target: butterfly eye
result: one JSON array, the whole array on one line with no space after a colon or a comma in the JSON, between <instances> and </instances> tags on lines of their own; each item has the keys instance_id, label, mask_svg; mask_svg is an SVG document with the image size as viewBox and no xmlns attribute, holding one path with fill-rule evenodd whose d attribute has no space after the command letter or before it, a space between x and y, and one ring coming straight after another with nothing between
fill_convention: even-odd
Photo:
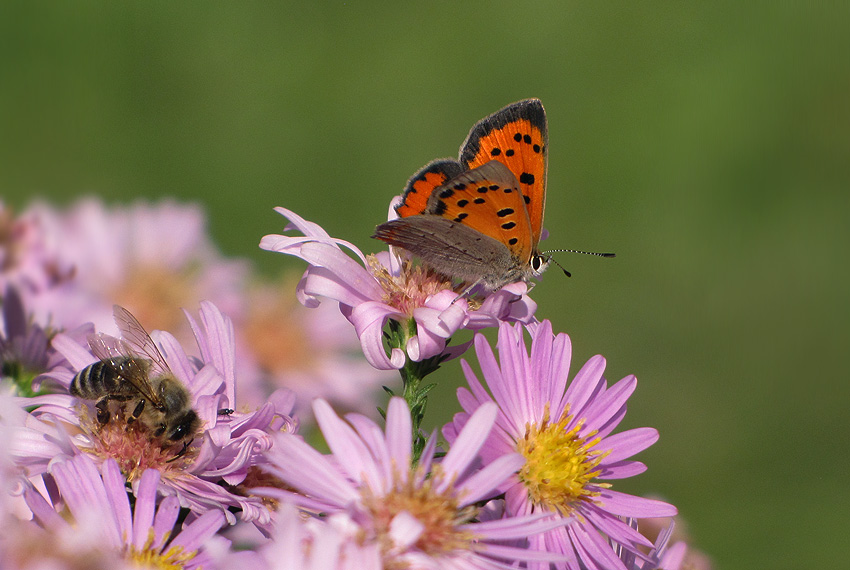
<instances>
[{"instance_id":1,"label":"butterfly eye","mask_svg":"<svg viewBox=\"0 0 850 570\"><path fill-rule=\"evenodd\" d=\"M539 275L543 273L548 266L550 261L549 257L539 254L532 256L530 264L532 270L535 275Z\"/></svg>"}]
</instances>

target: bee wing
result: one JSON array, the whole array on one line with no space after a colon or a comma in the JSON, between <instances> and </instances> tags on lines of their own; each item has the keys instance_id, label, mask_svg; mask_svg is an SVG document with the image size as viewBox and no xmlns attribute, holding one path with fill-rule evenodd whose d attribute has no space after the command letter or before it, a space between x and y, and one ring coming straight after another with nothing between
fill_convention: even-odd
<instances>
[{"instance_id":1,"label":"bee wing","mask_svg":"<svg viewBox=\"0 0 850 570\"><path fill-rule=\"evenodd\" d=\"M101 360L109 360L122 357L132 357L134 355L128 346L121 340L110 335L101 333L87 335L88 343L94 355Z\"/></svg>"},{"instance_id":2,"label":"bee wing","mask_svg":"<svg viewBox=\"0 0 850 570\"><path fill-rule=\"evenodd\" d=\"M160 401L149 381L150 366L147 360L140 355L135 354L128 344L120 339L103 333L90 334L87 339L92 352L98 359L110 362L113 370L123 379L136 388L141 395L155 405L160 405Z\"/></svg>"},{"instance_id":3,"label":"bee wing","mask_svg":"<svg viewBox=\"0 0 850 570\"><path fill-rule=\"evenodd\" d=\"M164 374L171 374L170 368L156 345L144 328L128 310L116 304L113 308L114 319L120 330L123 343L129 347L132 356L138 356L143 357L151 361L150 372L155 375Z\"/></svg>"}]
</instances>

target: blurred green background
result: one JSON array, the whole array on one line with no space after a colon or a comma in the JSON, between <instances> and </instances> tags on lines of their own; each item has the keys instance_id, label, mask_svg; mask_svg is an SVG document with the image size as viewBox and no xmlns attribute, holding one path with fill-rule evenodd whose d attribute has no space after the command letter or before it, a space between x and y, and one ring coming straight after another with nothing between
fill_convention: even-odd
<instances>
[{"instance_id":1,"label":"blurred green background","mask_svg":"<svg viewBox=\"0 0 850 570\"><path fill-rule=\"evenodd\" d=\"M518 98L540 97L547 109L551 134L547 246L618 252L615 261L562 254L558 259L575 275L570 281L553 269L534 291L540 316L572 336L576 367L597 352L607 356L610 381L634 372L640 381L624 425L658 427L661 441L642 455L649 472L615 488L636 493L659 493L679 507L697 546L711 554L718 568L845 568L850 556L848 382L848 245L850 241L850 23L847 4L759 3L593 3L552 1L537 3L278 3L57 3L3 2L0 15L0 197L19 209L36 195L63 204L90 192L115 202L171 196L205 205L214 238L227 255L251 257L267 271L304 265L257 249L260 236L282 230L284 222L270 208L282 204L369 252L381 248L369 235L412 172L433 158L454 155L472 123ZM455 362L443 368L429 419L436 425L457 410L452 395L461 375Z\"/></svg>"}]
</instances>

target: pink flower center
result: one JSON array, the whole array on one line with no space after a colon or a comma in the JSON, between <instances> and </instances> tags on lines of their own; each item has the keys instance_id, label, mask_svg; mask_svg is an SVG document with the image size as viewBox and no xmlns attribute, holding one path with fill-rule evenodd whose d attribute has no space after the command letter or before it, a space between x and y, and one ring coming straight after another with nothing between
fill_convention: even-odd
<instances>
[{"instance_id":1,"label":"pink flower center","mask_svg":"<svg viewBox=\"0 0 850 570\"><path fill-rule=\"evenodd\" d=\"M460 531L458 527L474 518L476 511L469 509L459 509L457 498L450 493L438 492L435 487L441 477L433 477L423 482L418 482L418 477L411 472L404 483L397 477L392 489L384 496L374 496L364 490L364 504L371 513L377 538L385 554L384 568L405 568L401 561L393 559L393 554L398 553L398 548L391 536L391 525L396 516L404 512L416 519L424 528L410 547L431 556L443 555L460 550L469 550L474 542L474 535L466 531Z\"/></svg>"},{"instance_id":2,"label":"pink flower center","mask_svg":"<svg viewBox=\"0 0 850 570\"><path fill-rule=\"evenodd\" d=\"M452 280L428 267L420 265L414 265L410 259L402 259L399 274L394 277L375 257L370 254L367 258L371 272L384 290L384 301L401 312L412 317L414 309L424 306L429 297L444 290L452 290L459 294L463 291L463 284L453 285ZM470 310L474 310L480 307L482 301L475 299L469 299Z\"/></svg>"},{"instance_id":3,"label":"pink flower center","mask_svg":"<svg viewBox=\"0 0 850 570\"><path fill-rule=\"evenodd\" d=\"M89 434L94 445L86 451L101 459L114 458L129 482L140 478L145 469L151 468L159 470L163 477L178 476L194 461L198 449L191 447L185 449L183 443L169 444L163 441L162 437L156 437L152 430L139 421L128 423L122 413L126 412L126 407L122 406L120 412L112 416L107 423L102 424L89 416L86 407L80 414L80 427Z\"/></svg>"}]
</instances>

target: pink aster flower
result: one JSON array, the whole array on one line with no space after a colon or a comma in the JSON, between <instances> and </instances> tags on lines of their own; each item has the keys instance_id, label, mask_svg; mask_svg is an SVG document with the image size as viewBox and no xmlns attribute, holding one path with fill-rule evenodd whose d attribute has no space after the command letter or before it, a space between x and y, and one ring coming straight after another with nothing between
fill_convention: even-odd
<instances>
[{"instance_id":1,"label":"pink aster flower","mask_svg":"<svg viewBox=\"0 0 850 570\"><path fill-rule=\"evenodd\" d=\"M364 359L357 336L336 307L327 302L311 310L300 304L292 293L298 279L289 277L261 283L250 288L248 308L239 329L249 357L245 369L240 370L240 404L264 402L269 392L276 388L283 387L293 391L296 397L296 415L304 421L312 415L310 402L318 396L327 400L338 409L375 415L382 387L398 383L398 374L372 367Z\"/></svg>"},{"instance_id":2,"label":"pink aster flower","mask_svg":"<svg viewBox=\"0 0 850 570\"><path fill-rule=\"evenodd\" d=\"M447 339L462 328L477 329L494 326L503 320L531 322L536 306L526 295L527 283L511 284L488 296L482 301L458 297L462 289L432 271L414 265L404 251L382 252L367 257L351 243L332 237L319 226L284 208L276 208L277 212L292 222L287 228L301 232L301 236L269 235L262 238L260 247L267 250L297 256L310 264L297 289L298 299L308 307L318 306L320 296L337 301L343 314L354 326L368 362L378 369L399 369L405 364L405 352L414 362L445 354L456 357L466 346L446 350ZM383 344L384 327L390 319L400 323L411 323L411 330L405 332L405 351L394 347L388 357ZM349 256L343 248L355 254L357 261Z\"/></svg>"},{"instance_id":3,"label":"pink aster flower","mask_svg":"<svg viewBox=\"0 0 850 570\"><path fill-rule=\"evenodd\" d=\"M0 201L0 290L5 290L9 287L15 287L25 297L40 294L69 280L74 274L73 267L61 258L51 246L45 235L44 222L35 212L27 211L17 217L8 206Z\"/></svg>"},{"instance_id":4,"label":"pink aster flower","mask_svg":"<svg viewBox=\"0 0 850 570\"><path fill-rule=\"evenodd\" d=\"M392 398L388 406L385 433L371 420L356 414L347 415L348 423L337 416L326 402L317 399L314 405L316 418L332 453L331 457L322 455L297 436L282 433L269 455L271 473L299 493L267 488L263 493L283 501L291 501L306 509L331 514L345 512L357 527L362 546L377 547L385 567L470 569L508 566L516 562L561 560L561 556L525 548L504 545L502 541L517 541L563 524L547 514L517 517L500 520L480 520L477 503L492 496L495 489L504 484L524 461L520 454L506 454L479 471L475 468L479 450L490 432L497 410L494 404L484 405L474 414L440 463L435 462L435 437L431 438L417 466L412 466L412 423L407 405L401 398Z\"/></svg>"},{"instance_id":5,"label":"pink aster flower","mask_svg":"<svg viewBox=\"0 0 850 570\"><path fill-rule=\"evenodd\" d=\"M44 496L31 486L25 487L24 496L33 513L33 521L21 521L4 558L3 568L64 568L125 569L145 567L170 568L189 570L210 566L211 560L205 551L205 545L225 523L225 515L221 510L208 511L188 524L175 527L180 510L179 500L173 496L165 498L157 507L157 491L161 474L155 469L145 469L134 488L135 501L131 508L122 472L114 460L104 461L99 471L89 456L80 455L55 461L50 468L59 496ZM60 514L54 506L54 499L68 514ZM74 521L72 525L66 519L67 515Z\"/></svg>"},{"instance_id":6,"label":"pink aster flower","mask_svg":"<svg viewBox=\"0 0 850 570\"><path fill-rule=\"evenodd\" d=\"M17 442L14 446L16 461L27 469L28 477L45 472L51 458L61 454L76 455L84 452L99 462L114 459L128 480L135 483L146 469L157 469L161 474L159 485L161 494L177 496L180 505L198 513L210 510L234 509L240 511L240 519L264 526L270 522L270 511L260 498L248 496L244 490L258 474L257 465L264 463L263 453L272 445L272 433L297 429L289 414L293 404L291 393L277 392L257 411L223 413L235 399L234 344L232 323L213 304L205 302L201 304L200 323L187 314L200 351L200 359L189 356L171 334L154 331L153 338L173 374L189 391L193 408L202 424L190 445L166 444L141 422L130 423L118 416L103 423L97 420L93 401L78 399L67 393L19 400L22 407L38 406L29 416L16 424ZM71 368L55 371L49 375L67 390L76 373L97 360L90 350L67 335L59 334L52 343L67 359ZM227 510L228 520L234 516Z\"/></svg>"},{"instance_id":7,"label":"pink aster flower","mask_svg":"<svg viewBox=\"0 0 850 570\"><path fill-rule=\"evenodd\" d=\"M519 453L525 458L522 467L501 490L505 492L507 514L513 516L544 512L575 519L573 523L531 538L531 544L536 548L564 553L570 562L557 564L557 568L624 569L623 563L609 546L606 537L639 557L644 556L637 547L652 547L651 543L618 517L658 517L675 515L676 508L664 502L632 496L612 490L609 481L633 476L645 471L645 464L628 459L658 441L657 431L650 428L638 428L611 435L625 415L627 399L635 389L636 379L632 375L609 387L603 376L605 361L600 355L590 359L568 386L568 375L571 352L569 337L563 333L553 337L551 323L544 321L531 329L532 343L530 355L526 350L521 326L500 325L498 338L499 364L485 338L479 334L473 341L489 394L466 362L462 364L470 389L459 388L458 396L465 413L458 414L442 431L446 439L453 443L479 408L496 402L500 408L496 425L481 453L485 466L507 454Z\"/></svg>"},{"instance_id":8,"label":"pink aster flower","mask_svg":"<svg viewBox=\"0 0 850 570\"><path fill-rule=\"evenodd\" d=\"M195 306L203 299L211 300L229 315L238 318L243 308L243 290L248 268L246 262L222 258L206 233L206 218L200 207L166 200L156 203L139 202L127 207L105 205L93 197L76 202L69 209L57 209L45 203L35 203L25 213L36 221L40 239L59 265L73 268L73 277L33 297L31 306L41 322L53 322L57 327L72 328L86 322L93 322L98 330L115 332L111 318L111 306L116 303L126 307L152 328L173 331L180 340L188 339L188 331L178 329L184 325L176 316L180 307Z\"/></svg>"}]
</instances>

